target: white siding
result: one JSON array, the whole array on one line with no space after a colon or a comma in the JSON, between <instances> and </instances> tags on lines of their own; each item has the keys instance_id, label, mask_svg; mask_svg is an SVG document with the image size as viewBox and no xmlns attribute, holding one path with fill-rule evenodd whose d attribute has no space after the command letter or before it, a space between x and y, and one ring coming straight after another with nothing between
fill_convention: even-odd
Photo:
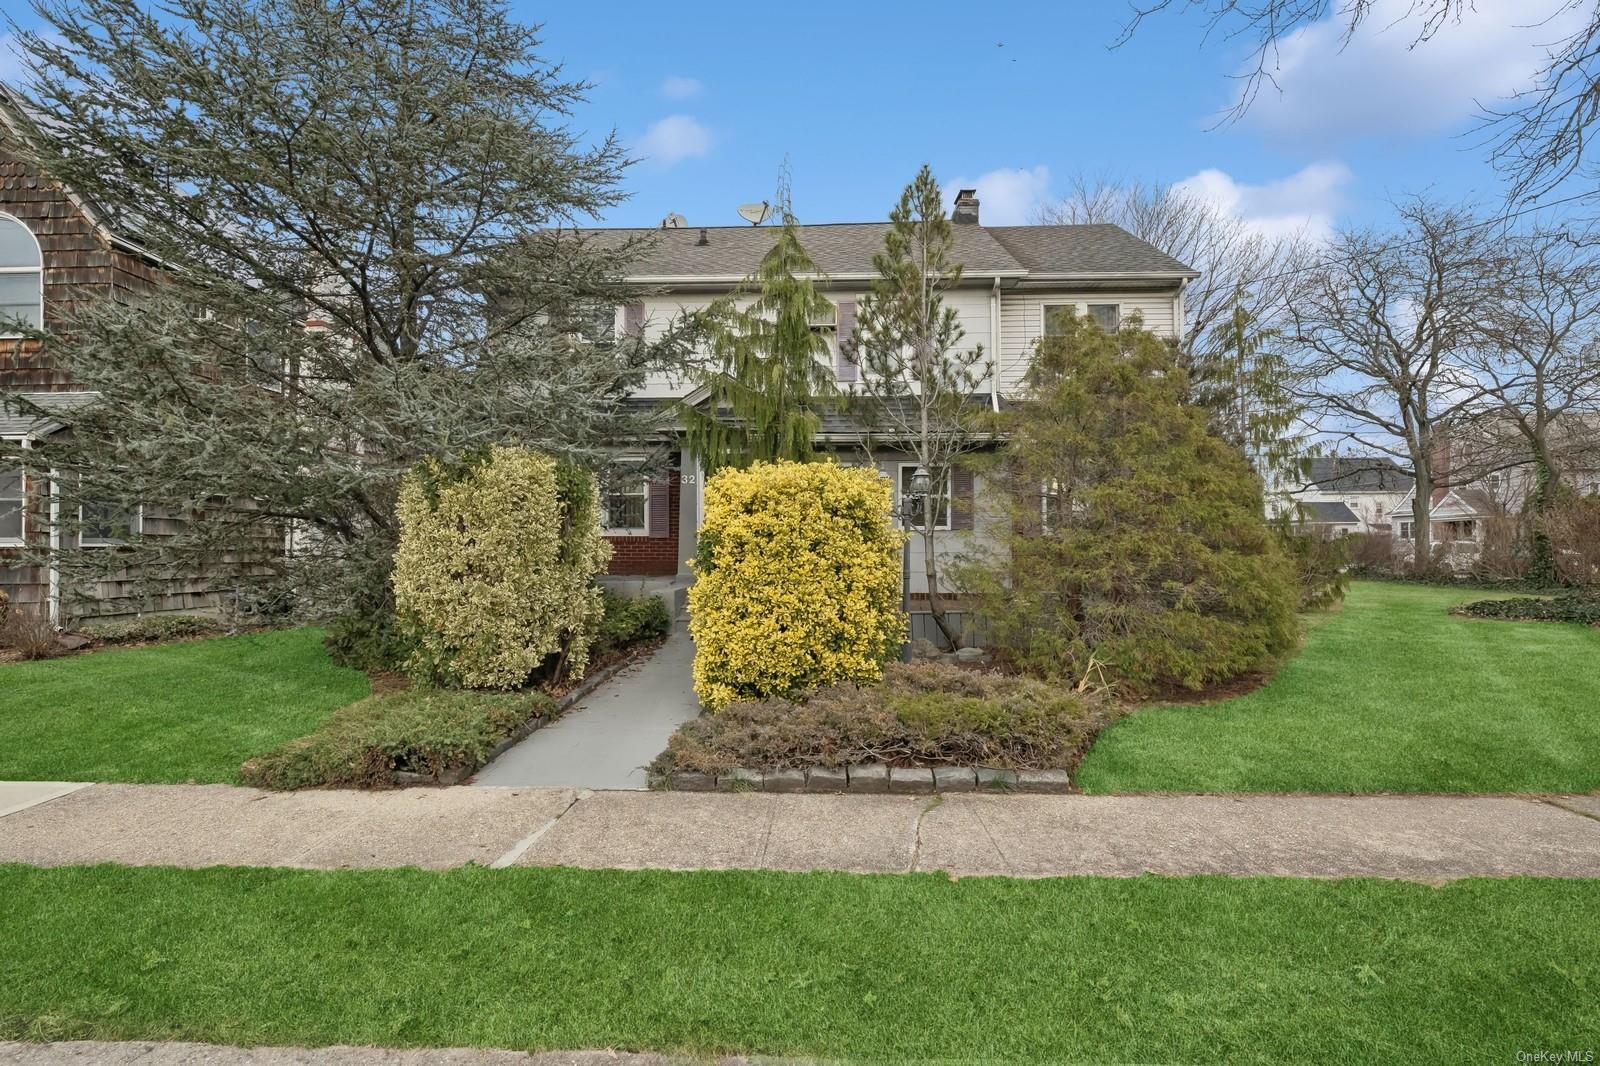
<instances>
[{"instance_id":1,"label":"white siding","mask_svg":"<svg viewBox=\"0 0 1600 1066\"><path fill-rule=\"evenodd\" d=\"M955 309L965 334L959 348L966 351L982 345L986 353L985 364L975 369L986 375L988 365L993 358L990 317L991 300L988 290L962 290L945 295L945 305ZM717 297L711 294L697 295L684 294L652 297L640 301L644 306L644 335L651 339L662 337L676 318L688 312L707 308ZM691 383L658 373L649 375L638 395L651 398L684 396L694 389ZM859 305L865 292L830 291L825 294L832 301L853 297ZM624 310L619 307L616 312L615 327L619 332L624 328ZM836 338L832 350L837 358Z\"/></svg>"},{"instance_id":2,"label":"white siding","mask_svg":"<svg viewBox=\"0 0 1600 1066\"><path fill-rule=\"evenodd\" d=\"M1024 292L1003 292L1001 299L1001 357L1000 374L1001 392L1009 392L1018 388L1030 362L1035 345L1043 332L1043 307L1055 304L1075 304L1079 314L1083 314L1087 304L1114 303L1120 305L1122 321L1127 322L1135 315L1140 316L1144 328L1163 336L1176 336L1178 298L1176 293L1120 293L1044 292L1028 291Z\"/></svg>"}]
</instances>

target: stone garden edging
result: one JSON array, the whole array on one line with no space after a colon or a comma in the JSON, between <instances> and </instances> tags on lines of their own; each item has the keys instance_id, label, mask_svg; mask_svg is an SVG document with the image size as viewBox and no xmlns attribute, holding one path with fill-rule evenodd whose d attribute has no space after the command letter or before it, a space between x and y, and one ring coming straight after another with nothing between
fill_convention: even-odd
<instances>
[{"instance_id":1,"label":"stone garden edging","mask_svg":"<svg viewBox=\"0 0 1600 1066\"><path fill-rule=\"evenodd\" d=\"M1064 794L1072 791L1070 775L1066 770L1017 770L987 767L895 767L879 763L843 767L820 767L761 770L740 767L715 775L692 772L650 773L650 789L673 791L760 791L780 793L923 794L972 791Z\"/></svg>"}]
</instances>

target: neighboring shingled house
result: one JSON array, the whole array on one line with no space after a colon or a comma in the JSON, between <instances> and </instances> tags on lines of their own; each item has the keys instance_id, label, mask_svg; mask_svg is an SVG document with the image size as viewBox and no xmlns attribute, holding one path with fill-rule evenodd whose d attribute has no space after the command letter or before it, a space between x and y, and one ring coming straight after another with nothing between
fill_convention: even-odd
<instances>
[{"instance_id":1,"label":"neighboring shingled house","mask_svg":"<svg viewBox=\"0 0 1600 1066\"><path fill-rule=\"evenodd\" d=\"M961 285L945 295L965 331L965 344L984 348L987 374L975 401L998 407L1005 396L1019 391L1037 339L1049 332L1055 308L1070 308L1112 330L1134 320L1158 334L1177 337L1184 321L1184 286L1198 273L1115 225L984 226L979 220L979 203L972 190L962 190L953 210L954 256L965 266ZM742 226L588 230L589 239L614 242L648 235L652 245L628 279L653 294L648 298L616 310L616 330L657 336L680 314L706 307L749 277L776 238L770 227ZM694 556L703 485L696 458L674 442L670 473L653 481L612 487L606 496L609 536L615 550L610 583L669 596L691 580L686 562ZM876 273L871 259L883 249L889 222L802 225L799 239L820 270L820 288L837 307L834 319L814 325L828 340L838 381L847 389L861 372L838 342L854 329L858 306ZM949 486L955 504L942 519L952 552L982 532L983 515L974 505L982 480L958 469ZM662 374L652 376L638 395L641 402L665 403L694 398L694 383ZM907 454L874 446L873 460L899 486L907 486L916 466ZM823 442L848 454L862 427L836 416L824 424ZM913 600L926 593L921 558L911 563Z\"/></svg>"},{"instance_id":2,"label":"neighboring shingled house","mask_svg":"<svg viewBox=\"0 0 1600 1066\"><path fill-rule=\"evenodd\" d=\"M27 116L4 87L0 85L0 320L0 392L20 394L39 408L64 416L91 397L48 361L38 341L23 337L14 324L19 321L33 327L56 328L74 302L105 296L133 300L159 282L160 268L129 236L115 231L94 207L24 160L18 148L30 128ZM24 546L54 546L61 535L52 518L53 501L48 478L24 478L20 470L0 470L0 586L16 605L58 613L61 589L51 568L24 564L19 557ZM63 428L63 421L0 408L0 436L26 447ZM118 582L108 582L94 593L115 601ZM193 606L180 595L174 607Z\"/></svg>"}]
</instances>

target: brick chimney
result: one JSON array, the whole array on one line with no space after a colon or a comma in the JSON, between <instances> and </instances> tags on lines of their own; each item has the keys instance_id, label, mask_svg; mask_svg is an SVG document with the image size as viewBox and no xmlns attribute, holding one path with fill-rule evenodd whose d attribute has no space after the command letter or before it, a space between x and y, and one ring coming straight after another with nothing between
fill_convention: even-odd
<instances>
[{"instance_id":1,"label":"brick chimney","mask_svg":"<svg viewBox=\"0 0 1600 1066\"><path fill-rule=\"evenodd\" d=\"M960 189L957 194L952 215L952 222L959 224L979 224L979 202L976 189Z\"/></svg>"}]
</instances>

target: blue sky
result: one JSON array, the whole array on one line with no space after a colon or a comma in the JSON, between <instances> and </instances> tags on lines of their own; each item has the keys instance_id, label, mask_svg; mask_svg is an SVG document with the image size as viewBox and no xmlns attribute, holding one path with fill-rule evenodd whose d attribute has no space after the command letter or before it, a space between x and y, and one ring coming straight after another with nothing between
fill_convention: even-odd
<instances>
[{"instance_id":1,"label":"blue sky","mask_svg":"<svg viewBox=\"0 0 1600 1066\"><path fill-rule=\"evenodd\" d=\"M547 54L595 85L576 125L594 134L614 126L641 161L626 178L633 198L606 222L651 225L672 210L695 224L737 224L736 204L769 197L785 157L791 166L795 206L803 221L880 219L924 160L947 185L978 184L986 222L1029 222L1038 204L1066 190L1074 173L1188 184L1267 231L1383 221L1391 196L1422 190L1495 202L1502 190L1474 131L1478 109L1526 86L1565 23L1544 21L1560 0L1476 0L1476 13L1415 50L1405 0L1384 0L1365 30L1341 50L1339 26L1324 22L1293 37L1280 53L1280 92L1268 86L1244 120L1218 129L1217 118L1233 102L1245 50L1241 42L1202 41L1198 18L1170 13L1147 23L1129 43L1114 49L1127 8L1119 3L919 3L914 6L814 1L803 6L739 3L519 5L522 17L543 23Z\"/></svg>"},{"instance_id":2,"label":"blue sky","mask_svg":"<svg viewBox=\"0 0 1600 1066\"><path fill-rule=\"evenodd\" d=\"M1064 192L1075 174L1185 184L1268 232L1306 229L1319 235L1342 223L1382 223L1390 197L1418 190L1494 203L1502 190L1474 131L1479 104L1493 104L1529 84L1548 46L1580 12L1561 12L1562 0L1475 0L1475 12L1415 50L1416 22L1405 17L1408 0L1382 0L1366 27L1343 49L1338 24L1318 23L1287 40L1279 56L1279 91L1268 85L1243 121L1215 127L1235 97L1246 50L1240 42L1202 40L1200 19L1174 12L1149 21L1129 43L1114 49L1128 9L1123 3L854 3L534 4L513 0L518 16L544 25L545 56L595 84L573 125L595 137L615 128L639 160L625 179L633 198L603 221L651 226L672 210L696 225L738 223L736 204L770 197L786 157L791 169L795 207L804 222L881 219L921 163L928 162L945 185L977 184L988 223L1030 222L1039 205ZM30 22L22 0L0 0L0 10ZM0 78L15 76L15 61L0 51Z\"/></svg>"}]
</instances>

